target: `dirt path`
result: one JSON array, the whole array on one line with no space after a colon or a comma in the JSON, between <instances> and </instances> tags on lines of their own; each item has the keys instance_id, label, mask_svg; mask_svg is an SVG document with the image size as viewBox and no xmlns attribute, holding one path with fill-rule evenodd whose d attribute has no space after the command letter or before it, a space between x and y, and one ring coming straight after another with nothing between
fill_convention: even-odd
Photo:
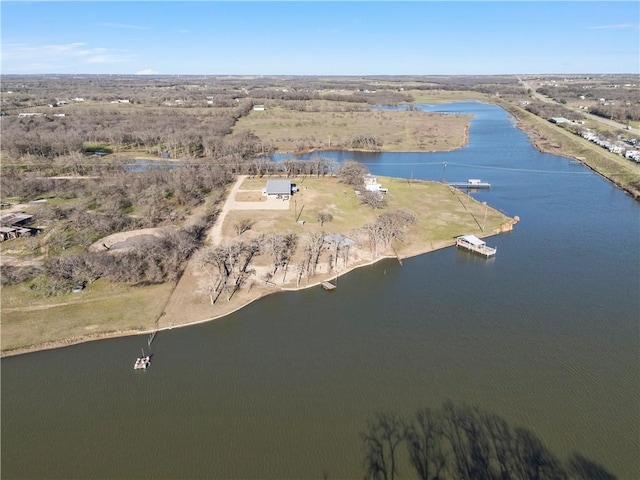
<instances>
[{"instance_id":1,"label":"dirt path","mask_svg":"<svg viewBox=\"0 0 640 480\"><path fill-rule=\"evenodd\" d=\"M235 203L235 197L245 179L247 178L247 175L239 175L237 180L227 196L226 200L214 225L210 231L208 237L209 241L214 245L219 245L222 240L222 228L225 219L229 211L232 210Z\"/></svg>"}]
</instances>

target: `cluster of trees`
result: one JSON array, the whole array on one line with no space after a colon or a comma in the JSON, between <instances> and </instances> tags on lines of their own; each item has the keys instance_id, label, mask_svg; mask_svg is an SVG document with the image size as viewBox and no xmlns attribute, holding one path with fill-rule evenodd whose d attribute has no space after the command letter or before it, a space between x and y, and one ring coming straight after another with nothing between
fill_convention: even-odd
<instances>
[{"instance_id":1,"label":"cluster of trees","mask_svg":"<svg viewBox=\"0 0 640 480\"><path fill-rule=\"evenodd\" d=\"M2 268L2 284L20 283L29 279L31 291L42 296L52 296L68 293L73 286L79 284L87 285L100 278L112 282L136 284L156 284L178 279L183 271L185 262L202 243L206 229L214 217L205 216L187 228L168 231L158 237L147 237L140 239L122 251L84 252L48 257L41 269L30 267L20 269L16 267Z\"/></svg>"},{"instance_id":2,"label":"cluster of trees","mask_svg":"<svg viewBox=\"0 0 640 480\"><path fill-rule=\"evenodd\" d=\"M589 107L589 113L622 122L635 121L640 120L640 102L637 95L637 77L622 77L601 80L598 84L591 81L566 82L553 87L549 86L540 87L537 91L560 103L565 103L579 101L583 96L586 103L596 102L596 104ZM604 102L599 101L604 98Z\"/></svg>"},{"instance_id":3,"label":"cluster of trees","mask_svg":"<svg viewBox=\"0 0 640 480\"><path fill-rule=\"evenodd\" d=\"M554 117L563 117L568 119L577 121L584 120L585 116L562 105L552 103L537 101L533 101L524 107L526 110L542 118L547 119Z\"/></svg>"},{"instance_id":4,"label":"cluster of trees","mask_svg":"<svg viewBox=\"0 0 640 480\"><path fill-rule=\"evenodd\" d=\"M210 246L199 250L196 259L198 264L209 276L208 292L211 300L211 304L214 304L222 293L226 293L227 301L231 300L232 296L241 288L255 271L251 266L252 258L259 254L262 248L261 238L247 242L238 241L222 246Z\"/></svg>"},{"instance_id":5,"label":"cluster of trees","mask_svg":"<svg viewBox=\"0 0 640 480\"><path fill-rule=\"evenodd\" d=\"M375 135L367 134L359 134L354 136L350 139L348 147L350 148L357 149L373 151L379 151L382 143Z\"/></svg>"},{"instance_id":6,"label":"cluster of trees","mask_svg":"<svg viewBox=\"0 0 640 480\"><path fill-rule=\"evenodd\" d=\"M73 104L78 97L84 101L104 103L125 99L132 105L169 106L178 110L193 107L234 108L239 101L251 100L253 104L292 105L297 109L311 101L323 100L344 103L381 104L394 104L412 101L412 97L399 89L379 88L379 82L389 80L375 77L354 79L349 77L339 79L318 77L267 77L247 79L221 76L99 76L11 76L3 76L3 112L14 112L26 108L54 105L61 101Z\"/></svg>"},{"instance_id":7,"label":"cluster of trees","mask_svg":"<svg viewBox=\"0 0 640 480\"><path fill-rule=\"evenodd\" d=\"M406 230L409 226L415 224L416 220L415 216L411 213L401 209L392 211L385 212L378 216L375 222L371 222L366 224L360 229L360 233L368 239L370 249L374 258L376 257L379 248L390 248L393 240L403 241Z\"/></svg>"},{"instance_id":8,"label":"cluster of trees","mask_svg":"<svg viewBox=\"0 0 640 480\"><path fill-rule=\"evenodd\" d=\"M270 282L279 270L283 272L282 281L286 281L287 273L301 240L296 233L289 234L279 234L261 235L249 241L238 240L225 245L205 247L199 251L196 258L199 266L209 275L209 292L211 303L215 303L224 292L228 302L233 296L256 272L252 265L252 261L259 255L263 255L271 261L272 269L262 276L261 281ZM314 233L305 236L302 240L302 248L303 254L299 263L295 265L298 284L304 275L310 277L315 275L320 256L325 246L324 234Z\"/></svg>"},{"instance_id":9,"label":"cluster of trees","mask_svg":"<svg viewBox=\"0 0 640 480\"><path fill-rule=\"evenodd\" d=\"M15 160L27 154L49 158L74 153L85 153L85 142L101 142L111 145L114 151L133 149L144 149L151 153L168 152L172 157L181 156L199 157L204 156L218 157L223 146L222 138L230 133L233 126L237 120L251 111L253 104L250 99L234 104L234 108L218 109L212 114L201 114L173 111L169 114L165 109L130 109L124 110L76 109L66 117L41 116L37 117L2 116L0 121L3 133L3 152Z\"/></svg>"},{"instance_id":10,"label":"cluster of trees","mask_svg":"<svg viewBox=\"0 0 640 480\"><path fill-rule=\"evenodd\" d=\"M341 181L349 185L357 187L362 187L364 182L364 178L369 172L366 166L353 160L346 160L342 165L338 173L338 175Z\"/></svg>"},{"instance_id":11,"label":"cluster of trees","mask_svg":"<svg viewBox=\"0 0 640 480\"><path fill-rule=\"evenodd\" d=\"M589 113L605 118L615 120L624 123L631 121L640 121L640 104L632 105L627 105L611 104L607 105L603 104L599 104L589 108Z\"/></svg>"},{"instance_id":12,"label":"cluster of trees","mask_svg":"<svg viewBox=\"0 0 640 480\"><path fill-rule=\"evenodd\" d=\"M23 174L18 168L3 169L2 186L4 195L24 198L53 197L64 201L38 203L33 212L38 224L45 227L41 234L28 238L24 247L36 254L44 252L47 258L44 269L0 267L4 285L33 279L35 291L44 295L50 295L68 292L69 284L80 281L87 282L100 278L133 283L155 283L177 278L185 260L201 239L203 230L215 217L215 204L221 200L225 185L234 177L229 171L213 164L186 165L175 169L152 170L136 173L113 169L97 170L96 178L74 179L59 179L40 177L34 172ZM213 200L204 217L191 222L189 227L175 234L168 234L160 239L151 238L118 254L94 253L87 250L92 243L109 234L135 229L182 224L191 208L202 204L208 194Z\"/></svg>"},{"instance_id":13,"label":"cluster of trees","mask_svg":"<svg viewBox=\"0 0 640 480\"><path fill-rule=\"evenodd\" d=\"M365 452L365 478L379 480L392 480L398 476L414 475L423 480L459 479L464 480L614 480L615 476L600 465L575 452L565 463L550 451L535 434L525 428L513 428L500 416L467 406L456 406L447 400L438 411L427 408L418 411L412 419L407 420L391 414L377 414L369 423L362 435Z\"/></svg>"}]
</instances>

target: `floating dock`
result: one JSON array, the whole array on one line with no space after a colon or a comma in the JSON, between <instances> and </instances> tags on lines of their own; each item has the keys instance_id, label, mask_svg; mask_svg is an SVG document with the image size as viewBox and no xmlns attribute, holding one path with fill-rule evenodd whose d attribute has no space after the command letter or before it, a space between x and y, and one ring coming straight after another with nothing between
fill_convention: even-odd
<instances>
[{"instance_id":1,"label":"floating dock","mask_svg":"<svg viewBox=\"0 0 640 480\"><path fill-rule=\"evenodd\" d=\"M496 252L496 248L487 246L485 242L478 238L473 235L464 235L456 238L456 244L457 246L482 255L486 257L494 256Z\"/></svg>"},{"instance_id":2,"label":"floating dock","mask_svg":"<svg viewBox=\"0 0 640 480\"><path fill-rule=\"evenodd\" d=\"M150 366L150 358L149 356L145 356L143 357L139 357L136 361L134 365L134 370L137 370L141 369L146 370L147 367Z\"/></svg>"},{"instance_id":3,"label":"floating dock","mask_svg":"<svg viewBox=\"0 0 640 480\"><path fill-rule=\"evenodd\" d=\"M491 187L491 184L488 182L483 182L479 179L470 179L465 182L449 182L448 185L456 188L471 189L486 189Z\"/></svg>"},{"instance_id":4,"label":"floating dock","mask_svg":"<svg viewBox=\"0 0 640 480\"><path fill-rule=\"evenodd\" d=\"M333 290L337 287L334 284L328 281L325 281L321 283L322 287L326 290Z\"/></svg>"},{"instance_id":5,"label":"floating dock","mask_svg":"<svg viewBox=\"0 0 640 480\"><path fill-rule=\"evenodd\" d=\"M151 361L150 360L151 356L149 355L145 355L143 349L142 350L142 356L137 358L134 365L134 370L146 370L146 368L150 366Z\"/></svg>"}]
</instances>

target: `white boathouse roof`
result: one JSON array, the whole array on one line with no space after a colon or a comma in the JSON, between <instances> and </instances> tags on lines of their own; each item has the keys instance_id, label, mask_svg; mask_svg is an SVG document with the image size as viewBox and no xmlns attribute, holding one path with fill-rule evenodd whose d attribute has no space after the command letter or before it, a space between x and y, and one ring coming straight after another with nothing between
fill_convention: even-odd
<instances>
[{"instance_id":1,"label":"white boathouse roof","mask_svg":"<svg viewBox=\"0 0 640 480\"><path fill-rule=\"evenodd\" d=\"M481 246L486 244L487 243L483 241L477 237L473 235L464 235L459 237L457 237L475 246Z\"/></svg>"}]
</instances>

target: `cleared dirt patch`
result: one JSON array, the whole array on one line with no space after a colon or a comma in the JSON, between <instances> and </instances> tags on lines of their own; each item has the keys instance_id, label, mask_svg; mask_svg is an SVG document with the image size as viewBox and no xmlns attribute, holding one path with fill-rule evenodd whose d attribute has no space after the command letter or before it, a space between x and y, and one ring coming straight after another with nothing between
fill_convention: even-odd
<instances>
[{"instance_id":1,"label":"cleared dirt patch","mask_svg":"<svg viewBox=\"0 0 640 480\"><path fill-rule=\"evenodd\" d=\"M103 238L93 243L89 248L90 251L119 250L123 250L134 245L146 237L152 236L159 237L166 233L176 229L175 227L160 227L156 228L149 228L116 233ZM136 240L134 239L140 237Z\"/></svg>"},{"instance_id":2,"label":"cleared dirt patch","mask_svg":"<svg viewBox=\"0 0 640 480\"><path fill-rule=\"evenodd\" d=\"M235 202L265 202L267 197L262 195L261 191L239 191L235 197Z\"/></svg>"}]
</instances>

